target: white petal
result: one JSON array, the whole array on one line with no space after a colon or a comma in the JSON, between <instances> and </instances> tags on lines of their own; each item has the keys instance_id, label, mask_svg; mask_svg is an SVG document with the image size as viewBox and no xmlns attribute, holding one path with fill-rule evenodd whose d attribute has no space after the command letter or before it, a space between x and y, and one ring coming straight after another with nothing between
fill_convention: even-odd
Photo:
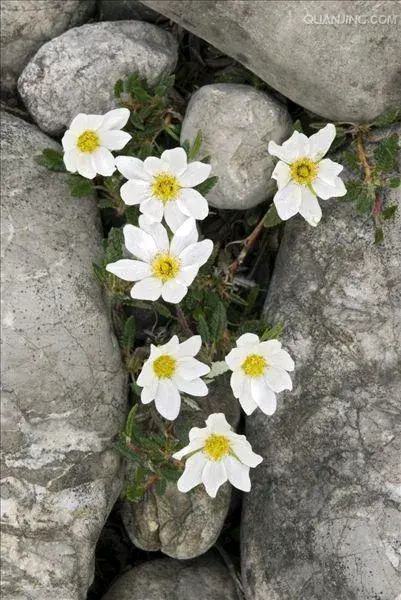
<instances>
[{"instance_id":1,"label":"white petal","mask_svg":"<svg viewBox=\"0 0 401 600\"><path fill-rule=\"evenodd\" d=\"M144 160L144 167L145 171L151 175L156 175L161 172L171 172L168 164L158 158L154 157L149 157Z\"/></svg>"},{"instance_id":2,"label":"white petal","mask_svg":"<svg viewBox=\"0 0 401 600\"><path fill-rule=\"evenodd\" d=\"M184 472L178 480L177 483L177 487L180 492L185 493L199 484L202 480L202 472L206 463L206 460L202 452L198 452L186 460Z\"/></svg>"},{"instance_id":3,"label":"white petal","mask_svg":"<svg viewBox=\"0 0 401 600\"><path fill-rule=\"evenodd\" d=\"M229 481L236 488L246 492L249 492L251 488L251 484L250 480L249 473L250 468L237 460L233 456L228 456L224 458L224 463Z\"/></svg>"},{"instance_id":4,"label":"white petal","mask_svg":"<svg viewBox=\"0 0 401 600\"><path fill-rule=\"evenodd\" d=\"M170 168L170 171L176 175L179 175L185 171L187 167L187 155L184 149L179 147L173 149L164 151L161 156L161 160L168 164Z\"/></svg>"},{"instance_id":5,"label":"white petal","mask_svg":"<svg viewBox=\"0 0 401 600\"><path fill-rule=\"evenodd\" d=\"M193 357L200 351L202 344L202 340L200 335L195 335L180 344L177 356L182 357L188 356Z\"/></svg>"},{"instance_id":6,"label":"white petal","mask_svg":"<svg viewBox=\"0 0 401 600\"><path fill-rule=\"evenodd\" d=\"M343 166L329 159L322 159L318 164L318 177L327 183L333 186L333 181L339 174L343 170Z\"/></svg>"},{"instance_id":7,"label":"white petal","mask_svg":"<svg viewBox=\"0 0 401 600\"><path fill-rule=\"evenodd\" d=\"M264 376L266 382L271 389L275 392L280 392L284 390L292 390L292 383L291 378L288 373L284 370L277 367L271 366L267 366Z\"/></svg>"},{"instance_id":8,"label":"white petal","mask_svg":"<svg viewBox=\"0 0 401 600\"><path fill-rule=\"evenodd\" d=\"M155 301L160 297L162 290L162 284L160 280L150 277L140 281L135 284L131 290L131 297L135 299L151 300Z\"/></svg>"},{"instance_id":9,"label":"white petal","mask_svg":"<svg viewBox=\"0 0 401 600\"><path fill-rule=\"evenodd\" d=\"M183 188L179 193L176 201L179 209L186 215L195 219L202 220L206 218L209 213L209 206L207 201L197 190L190 188Z\"/></svg>"},{"instance_id":10,"label":"white petal","mask_svg":"<svg viewBox=\"0 0 401 600\"><path fill-rule=\"evenodd\" d=\"M271 415L275 412L276 408L276 398L275 394L267 384L265 377L261 377L257 378L251 378L251 392L253 399L265 414Z\"/></svg>"},{"instance_id":11,"label":"white petal","mask_svg":"<svg viewBox=\"0 0 401 600\"><path fill-rule=\"evenodd\" d=\"M148 233L151 233L152 228L155 222L158 222L153 219L154 218L147 216L149 215L140 214L138 218L138 223L139 227Z\"/></svg>"},{"instance_id":12,"label":"white petal","mask_svg":"<svg viewBox=\"0 0 401 600\"><path fill-rule=\"evenodd\" d=\"M191 285L197 275L199 270L198 266L194 267L186 267L182 268L178 274L177 273L176 281L188 287L189 286Z\"/></svg>"},{"instance_id":13,"label":"white petal","mask_svg":"<svg viewBox=\"0 0 401 600\"><path fill-rule=\"evenodd\" d=\"M179 303L183 299L186 294L188 290L187 286L184 285L174 280L170 280L165 283L162 288L162 298L167 302L175 304Z\"/></svg>"},{"instance_id":14,"label":"white petal","mask_svg":"<svg viewBox=\"0 0 401 600\"><path fill-rule=\"evenodd\" d=\"M271 339L273 340L269 340L261 342L260 341L259 348L259 352L264 356L268 358L272 355L279 351L280 351L282 346L280 341L276 339Z\"/></svg>"},{"instance_id":15,"label":"white petal","mask_svg":"<svg viewBox=\"0 0 401 600\"><path fill-rule=\"evenodd\" d=\"M114 172L116 170L114 157L108 149L103 147L99 147L93 152L92 157L97 173L98 173L104 176L111 176Z\"/></svg>"},{"instance_id":16,"label":"white petal","mask_svg":"<svg viewBox=\"0 0 401 600\"><path fill-rule=\"evenodd\" d=\"M177 376L181 378L189 381L194 379L205 375L210 372L210 368L205 364L192 357L185 356L185 357L178 358L177 365Z\"/></svg>"},{"instance_id":17,"label":"white petal","mask_svg":"<svg viewBox=\"0 0 401 600\"><path fill-rule=\"evenodd\" d=\"M198 238L198 233L195 221L192 219L187 219L178 229L175 233L171 242L171 251L174 255L178 255L188 246L197 242Z\"/></svg>"},{"instance_id":18,"label":"white petal","mask_svg":"<svg viewBox=\"0 0 401 600\"><path fill-rule=\"evenodd\" d=\"M235 398L239 398L242 395L245 383L245 377L243 371L239 369L232 372L230 380L230 384Z\"/></svg>"},{"instance_id":19,"label":"white petal","mask_svg":"<svg viewBox=\"0 0 401 600\"><path fill-rule=\"evenodd\" d=\"M132 136L128 133L123 131L116 130L112 131L99 131L99 140L101 145L111 150L120 150L124 148L130 140Z\"/></svg>"},{"instance_id":20,"label":"white petal","mask_svg":"<svg viewBox=\"0 0 401 600\"><path fill-rule=\"evenodd\" d=\"M101 125L104 118L102 115L88 115L83 113L79 113L71 122L69 129L78 136L86 130L97 130Z\"/></svg>"},{"instance_id":21,"label":"white petal","mask_svg":"<svg viewBox=\"0 0 401 600\"><path fill-rule=\"evenodd\" d=\"M153 197L149 197L147 200L142 203L140 208L143 213L158 222L161 222L164 212L164 207L163 203L159 200Z\"/></svg>"},{"instance_id":22,"label":"white petal","mask_svg":"<svg viewBox=\"0 0 401 600\"><path fill-rule=\"evenodd\" d=\"M139 228L129 224L128 224L123 227L124 241L127 250L135 256L146 262L150 262L157 252L157 247L155 242L151 235Z\"/></svg>"},{"instance_id":23,"label":"white petal","mask_svg":"<svg viewBox=\"0 0 401 600\"><path fill-rule=\"evenodd\" d=\"M153 369L153 364L154 360L152 356L147 360L146 360L137 378L136 383L141 387L149 386L154 385L154 382L158 383L158 379L157 379Z\"/></svg>"},{"instance_id":24,"label":"white petal","mask_svg":"<svg viewBox=\"0 0 401 600\"><path fill-rule=\"evenodd\" d=\"M208 388L204 381L199 378L194 379L190 381L183 379L178 376L172 378L178 389L182 392L198 397L202 397L207 396L208 392Z\"/></svg>"},{"instance_id":25,"label":"white petal","mask_svg":"<svg viewBox=\"0 0 401 600\"><path fill-rule=\"evenodd\" d=\"M293 371L295 367L294 362L290 355L284 350L279 350L279 351L269 355L268 358L268 362L272 365L284 369L288 371Z\"/></svg>"},{"instance_id":26,"label":"white petal","mask_svg":"<svg viewBox=\"0 0 401 600\"><path fill-rule=\"evenodd\" d=\"M322 212L316 196L312 193L308 187L302 185L302 196L301 205L299 208L299 212L305 219L310 225L315 226L320 222L322 216Z\"/></svg>"},{"instance_id":27,"label":"white petal","mask_svg":"<svg viewBox=\"0 0 401 600\"><path fill-rule=\"evenodd\" d=\"M67 170L68 171L74 173L77 171L77 165L79 158L77 152L74 150L67 150L64 154L63 158L65 166Z\"/></svg>"},{"instance_id":28,"label":"white petal","mask_svg":"<svg viewBox=\"0 0 401 600\"><path fill-rule=\"evenodd\" d=\"M160 345L156 347L153 346L153 347L155 351L155 356L168 353L173 355L176 356L178 352L179 348L179 340L177 335L173 335L169 341L163 345Z\"/></svg>"},{"instance_id":29,"label":"white petal","mask_svg":"<svg viewBox=\"0 0 401 600\"><path fill-rule=\"evenodd\" d=\"M310 157L315 161L319 160L326 154L335 138L336 134L336 130L334 124L328 124L320 130L309 138L309 145Z\"/></svg>"},{"instance_id":30,"label":"white petal","mask_svg":"<svg viewBox=\"0 0 401 600\"><path fill-rule=\"evenodd\" d=\"M168 252L169 248L169 240L168 235L166 230L160 222L154 222L149 230L149 232L155 242L156 245L159 252Z\"/></svg>"},{"instance_id":31,"label":"white petal","mask_svg":"<svg viewBox=\"0 0 401 600\"><path fill-rule=\"evenodd\" d=\"M279 190L286 186L289 182L291 178L291 174L289 166L283 161L279 161L276 165L271 176L271 177L277 181L277 185Z\"/></svg>"},{"instance_id":32,"label":"white petal","mask_svg":"<svg viewBox=\"0 0 401 600\"><path fill-rule=\"evenodd\" d=\"M253 452L252 448L250 444L243 435L237 435L231 440L233 451L240 461L244 464L250 467L255 467L262 462L263 458L259 455Z\"/></svg>"},{"instance_id":33,"label":"white petal","mask_svg":"<svg viewBox=\"0 0 401 600\"><path fill-rule=\"evenodd\" d=\"M203 448L204 444L206 438L209 434L206 429L202 430L198 428L192 428L189 436L191 441L187 446L178 451L171 456L179 461L185 456L202 448ZM191 437L191 433L195 430L204 431L206 434L198 436ZM205 463L206 460L202 452L201 454Z\"/></svg>"},{"instance_id":34,"label":"white petal","mask_svg":"<svg viewBox=\"0 0 401 600\"><path fill-rule=\"evenodd\" d=\"M220 486L227 481L227 475L223 461L207 461L203 469L202 474L202 481L209 496L213 498L216 497L217 492Z\"/></svg>"},{"instance_id":35,"label":"white petal","mask_svg":"<svg viewBox=\"0 0 401 600\"><path fill-rule=\"evenodd\" d=\"M192 187L197 185L201 183L206 180L209 176L212 168L210 164L203 163L198 161L194 161L196 162L189 163L187 169L181 174L179 178L179 182L182 187Z\"/></svg>"},{"instance_id":36,"label":"white petal","mask_svg":"<svg viewBox=\"0 0 401 600\"><path fill-rule=\"evenodd\" d=\"M238 399L243 410L248 416L254 412L258 406L251 394L251 382L249 377L245 377L242 392Z\"/></svg>"},{"instance_id":37,"label":"white petal","mask_svg":"<svg viewBox=\"0 0 401 600\"><path fill-rule=\"evenodd\" d=\"M101 128L105 130L118 130L125 126L129 118L130 114L129 109L125 108L118 108L109 111L104 115L102 123Z\"/></svg>"},{"instance_id":38,"label":"white petal","mask_svg":"<svg viewBox=\"0 0 401 600\"><path fill-rule=\"evenodd\" d=\"M283 220L287 220L298 213L301 202L301 190L299 186L291 182L285 187L278 191L274 196L273 201L276 207L279 217Z\"/></svg>"},{"instance_id":39,"label":"white petal","mask_svg":"<svg viewBox=\"0 0 401 600\"><path fill-rule=\"evenodd\" d=\"M345 195L347 191L343 182L339 177L335 177L330 184L325 181L318 176L316 180L313 182L312 186L315 192L320 198L324 199L328 199L334 197L340 197Z\"/></svg>"},{"instance_id":40,"label":"white petal","mask_svg":"<svg viewBox=\"0 0 401 600\"><path fill-rule=\"evenodd\" d=\"M258 344L259 342L259 338L260 337L255 334L251 333L246 333L242 335L236 340L237 347L239 347L252 344Z\"/></svg>"},{"instance_id":41,"label":"white petal","mask_svg":"<svg viewBox=\"0 0 401 600\"><path fill-rule=\"evenodd\" d=\"M155 404L159 413L165 418L172 421L176 419L180 411L181 401L180 395L176 387L171 379L165 378L159 380L159 383L155 399Z\"/></svg>"},{"instance_id":42,"label":"white petal","mask_svg":"<svg viewBox=\"0 0 401 600\"><path fill-rule=\"evenodd\" d=\"M293 162L303 156L307 156L309 149L308 138L304 135L296 131L295 130L291 137L280 146L273 141L270 141L268 147L268 152L272 155L276 156L281 160L288 164Z\"/></svg>"},{"instance_id":43,"label":"white petal","mask_svg":"<svg viewBox=\"0 0 401 600\"><path fill-rule=\"evenodd\" d=\"M62 139L62 144L63 148L65 151L70 150L76 150L77 146L77 137L74 133L69 130L67 130L64 134L63 138Z\"/></svg>"},{"instance_id":44,"label":"white petal","mask_svg":"<svg viewBox=\"0 0 401 600\"><path fill-rule=\"evenodd\" d=\"M210 239L206 239L202 241L192 244L188 246L180 253L179 258L183 266L200 266L207 262L208 259L212 253L213 249L213 243Z\"/></svg>"},{"instance_id":45,"label":"white petal","mask_svg":"<svg viewBox=\"0 0 401 600\"><path fill-rule=\"evenodd\" d=\"M77 157L77 162L76 164L78 173L84 177L89 179L93 179L97 173L93 163L91 155L84 155L80 154L82 155Z\"/></svg>"},{"instance_id":46,"label":"white petal","mask_svg":"<svg viewBox=\"0 0 401 600\"><path fill-rule=\"evenodd\" d=\"M120 194L125 204L130 206L143 203L150 198L151 193L149 183L144 181L133 180L129 180L122 185L120 189Z\"/></svg>"},{"instance_id":47,"label":"white petal","mask_svg":"<svg viewBox=\"0 0 401 600\"><path fill-rule=\"evenodd\" d=\"M167 202L164 208L164 217L167 224L173 233L177 231L180 227L188 218L188 216L183 214L178 207L176 201Z\"/></svg>"},{"instance_id":48,"label":"white petal","mask_svg":"<svg viewBox=\"0 0 401 600\"><path fill-rule=\"evenodd\" d=\"M206 425L208 430L212 433L224 433L228 432L229 433L233 431L230 425L227 421L225 415L222 413L212 413L206 420Z\"/></svg>"},{"instance_id":49,"label":"white petal","mask_svg":"<svg viewBox=\"0 0 401 600\"><path fill-rule=\"evenodd\" d=\"M126 259L122 259L109 264L105 267L107 271L126 281L135 281L143 279L151 275L151 270L149 264L141 261Z\"/></svg>"},{"instance_id":50,"label":"white petal","mask_svg":"<svg viewBox=\"0 0 401 600\"><path fill-rule=\"evenodd\" d=\"M143 404L147 404L153 401L155 398L157 392L158 386L158 380L154 377L150 385L144 387L141 392L141 401Z\"/></svg>"},{"instance_id":51,"label":"white petal","mask_svg":"<svg viewBox=\"0 0 401 600\"><path fill-rule=\"evenodd\" d=\"M225 362L229 367L233 371L240 368L246 357L249 352L249 346L245 346L247 347L233 348L225 358Z\"/></svg>"},{"instance_id":52,"label":"white petal","mask_svg":"<svg viewBox=\"0 0 401 600\"><path fill-rule=\"evenodd\" d=\"M151 183L152 177L145 171L143 161L137 158L125 156L118 156L115 160L117 168L122 175L127 179L138 179L147 181Z\"/></svg>"}]
</instances>

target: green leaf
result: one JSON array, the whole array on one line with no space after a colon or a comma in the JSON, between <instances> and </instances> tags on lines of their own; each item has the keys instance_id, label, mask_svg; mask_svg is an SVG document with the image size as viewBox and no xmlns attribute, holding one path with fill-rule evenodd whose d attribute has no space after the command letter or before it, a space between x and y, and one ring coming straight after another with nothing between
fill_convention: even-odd
<instances>
[{"instance_id":1,"label":"green leaf","mask_svg":"<svg viewBox=\"0 0 401 600\"><path fill-rule=\"evenodd\" d=\"M352 181L347 182L347 194L341 198L344 201L351 202L355 202L360 195L364 192L364 185L362 181L354 180L350 180Z\"/></svg>"},{"instance_id":2,"label":"green leaf","mask_svg":"<svg viewBox=\"0 0 401 600\"><path fill-rule=\"evenodd\" d=\"M217 342L220 338L227 324L227 320L226 309L222 301L219 300L212 314L210 322L210 329L211 337L214 342Z\"/></svg>"},{"instance_id":3,"label":"green leaf","mask_svg":"<svg viewBox=\"0 0 401 600\"><path fill-rule=\"evenodd\" d=\"M388 184L390 188L396 188L400 186L401 182L401 178L397 177L389 180Z\"/></svg>"},{"instance_id":4,"label":"green leaf","mask_svg":"<svg viewBox=\"0 0 401 600\"><path fill-rule=\"evenodd\" d=\"M186 139L181 145L181 146L185 151L187 154L188 156L191 150L190 143L188 139Z\"/></svg>"},{"instance_id":5,"label":"green leaf","mask_svg":"<svg viewBox=\"0 0 401 600\"><path fill-rule=\"evenodd\" d=\"M142 389L140 386L139 387L135 381L132 381L131 384L131 389L134 395L141 397L141 393Z\"/></svg>"},{"instance_id":6,"label":"green leaf","mask_svg":"<svg viewBox=\"0 0 401 600\"><path fill-rule=\"evenodd\" d=\"M265 341L273 339L279 339L281 336L284 329L284 326L281 324L275 324L277 325L267 327L261 337L261 341Z\"/></svg>"},{"instance_id":7,"label":"green leaf","mask_svg":"<svg viewBox=\"0 0 401 600\"><path fill-rule=\"evenodd\" d=\"M345 162L349 169L356 173L360 171L361 166L356 155L348 150L344 150L341 155L343 160L343 162Z\"/></svg>"},{"instance_id":8,"label":"green leaf","mask_svg":"<svg viewBox=\"0 0 401 600\"><path fill-rule=\"evenodd\" d=\"M401 118L401 109L397 108L393 108L395 109L391 109L382 115L377 118L376 119L373 124L376 127L384 127L390 125L395 122Z\"/></svg>"},{"instance_id":9,"label":"green leaf","mask_svg":"<svg viewBox=\"0 0 401 600\"><path fill-rule=\"evenodd\" d=\"M173 318L173 316L171 312L168 307L163 304L159 302L155 302L154 304L153 302L153 307L157 314L158 314L166 318Z\"/></svg>"},{"instance_id":10,"label":"green leaf","mask_svg":"<svg viewBox=\"0 0 401 600\"><path fill-rule=\"evenodd\" d=\"M106 274L103 268L94 263L92 263L93 270L95 278L100 285L101 287L105 287L106 279Z\"/></svg>"},{"instance_id":11,"label":"green leaf","mask_svg":"<svg viewBox=\"0 0 401 600\"><path fill-rule=\"evenodd\" d=\"M296 119L296 120L293 124L293 131L297 131L301 133L303 133L303 129L302 124L300 120L301 119Z\"/></svg>"},{"instance_id":12,"label":"green leaf","mask_svg":"<svg viewBox=\"0 0 401 600\"><path fill-rule=\"evenodd\" d=\"M118 80L117 80L114 86L114 96L119 99L121 96L123 92L123 81L124 80L120 79Z\"/></svg>"},{"instance_id":13,"label":"green leaf","mask_svg":"<svg viewBox=\"0 0 401 600\"><path fill-rule=\"evenodd\" d=\"M144 493L144 491L143 487L139 486L135 483L131 483L126 486L125 491L125 499L130 502L135 503L139 502L142 498Z\"/></svg>"},{"instance_id":14,"label":"green leaf","mask_svg":"<svg viewBox=\"0 0 401 600\"><path fill-rule=\"evenodd\" d=\"M159 479L155 485L154 488L155 492L157 496L162 496L166 490L167 484L166 479Z\"/></svg>"},{"instance_id":15,"label":"green leaf","mask_svg":"<svg viewBox=\"0 0 401 600\"><path fill-rule=\"evenodd\" d=\"M202 142L202 131L198 130L197 134L191 149L190 150L188 156L188 162L193 161L198 157L200 150Z\"/></svg>"},{"instance_id":16,"label":"green leaf","mask_svg":"<svg viewBox=\"0 0 401 600\"><path fill-rule=\"evenodd\" d=\"M399 147L398 138L397 134L393 134L381 140L377 145L373 152L376 163L376 168L377 168L385 172L391 172L395 167L396 160Z\"/></svg>"},{"instance_id":17,"label":"green leaf","mask_svg":"<svg viewBox=\"0 0 401 600\"><path fill-rule=\"evenodd\" d=\"M106 244L104 260L105 265L109 263L117 261L123 257L123 251L124 239L122 231L118 228L111 228L110 232L109 232Z\"/></svg>"},{"instance_id":18,"label":"green leaf","mask_svg":"<svg viewBox=\"0 0 401 600\"><path fill-rule=\"evenodd\" d=\"M70 175L68 178L68 183L70 188L70 192L72 196L77 197L88 196L94 194L94 186L92 180L87 179L79 175Z\"/></svg>"},{"instance_id":19,"label":"green leaf","mask_svg":"<svg viewBox=\"0 0 401 600\"><path fill-rule=\"evenodd\" d=\"M135 322L135 318L132 314L125 322L120 344L123 350L129 351L133 348L135 339L136 327Z\"/></svg>"},{"instance_id":20,"label":"green leaf","mask_svg":"<svg viewBox=\"0 0 401 600\"><path fill-rule=\"evenodd\" d=\"M264 224L263 222L264 227L268 228L272 228L278 225L283 222L282 221L281 219L278 215L277 210L274 204L272 204L269 208L264 218Z\"/></svg>"},{"instance_id":21,"label":"green leaf","mask_svg":"<svg viewBox=\"0 0 401 600\"><path fill-rule=\"evenodd\" d=\"M360 214L364 214L371 213L374 207L375 197L374 188L368 188L365 186L361 194L357 197L356 202L356 211Z\"/></svg>"},{"instance_id":22,"label":"green leaf","mask_svg":"<svg viewBox=\"0 0 401 600\"><path fill-rule=\"evenodd\" d=\"M201 336L203 343L208 343L211 341L211 337L209 327L203 315L199 313L199 315L194 317L196 322L198 334Z\"/></svg>"},{"instance_id":23,"label":"green leaf","mask_svg":"<svg viewBox=\"0 0 401 600\"><path fill-rule=\"evenodd\" d=\"M393 218L395 215L398 209L398 206L394 204L392 204L383 209L382 213L381 213L383 218L387 220Z\"/></svg>"},{"instance_id":24,"label":"green leaf","mask_svg":"<svg viewBox=\"0 0 401 600\"><path fill-rule=\"evenodd\" d=\"M214 176L210 177L205 181L195 187L195 188L198 192L204 196L212 190L212 189L216 184L218 180L218 176Z\"/></svg>"},{"instance_id":25,"label":"green leaf","mask_svg":"<svg viewBox=\"0 0 401 600\"><path fill-rule=\"evenodd\" d=\"M167 465L166 465L161 468L161 472L163 479L164 477L167 481L171 481L176 482L179 477L181 474L180 470L173 466Z\"/></svg>"},{"instance_id":26,"label":"green leaf","mask_svg":"<svg viewBox=\"0 0 401 600\"><path fill-rule=\"evenodd\" d=\"M49 170L57 172L65 172L66 170L63 159L63 153L54 149L50 148L45 148L40 155L35 156L35 161L40 165L45 167Z\"/></svg>"},{"instance_id":27,"label":"green leaf","mask_svg":"<svg viewBox=\"0 0 401 600\"><path fill-rule=\"evenodd\" d=\"M381 227L377 227L375 233L375 244L378 244L383 242L384 237L383 233L383 229Z\"/></svg>"},{"instance_id":28,"label":"green leaf","mask_svg":"<svg viewBox=\"0 0 401 600\"><path fill-rule=\"evenodd\" d=\"M100 198L98 202L98 208L101 209L109 208L113 208L114 206L113 200L109 197L105 196L105 197Z\"/></svg>"}]
</instances>

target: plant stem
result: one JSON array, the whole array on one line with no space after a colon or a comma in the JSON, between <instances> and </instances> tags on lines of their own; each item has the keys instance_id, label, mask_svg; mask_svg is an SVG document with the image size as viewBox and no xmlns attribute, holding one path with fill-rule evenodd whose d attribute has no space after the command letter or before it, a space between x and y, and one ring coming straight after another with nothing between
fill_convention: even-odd
<instances>
[{"instance_id":1,"label":"plant stem","mask_svg":"<svg viewBox=\"0 0 401 600\"><path fill-rule=\"evenodd\" d=\"M253 245L261 233L264 227L264 223L266 215L265 214L248 237L244 238L242 249L234 263L230 266L228 278L231 279L235 276L239 268L244 261Z\"/></svg>"},{"instance_id":2,"label":"plant stem","mask_svg":"<svg viewBox=\"0 0 401 600\"><path fill-rule=\"evenodd\" d=\"M365 176L365 180L368 185L370 185L372 181L372 177L371 168L368 163L364 147L363 141L363 132L359 129L356 135L356 142L358 157L362 166L364 170Z\"/></svg>"},{"instance_id":3,"label":"plant stem","mask_svg":"<svg viewBox=\"0 0 401 600\"><path fill-rule=\"evenodd\" d=\"M181 328L185 334L189 336L193 336L193 333L181 308L177 303L176 308L177 318Z\"/></svg>"}]
</instances>

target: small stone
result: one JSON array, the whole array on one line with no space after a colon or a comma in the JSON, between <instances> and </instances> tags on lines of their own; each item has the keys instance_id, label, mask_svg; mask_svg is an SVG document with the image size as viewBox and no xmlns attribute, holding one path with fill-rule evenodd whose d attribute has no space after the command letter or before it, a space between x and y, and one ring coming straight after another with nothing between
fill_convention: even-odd
<instances>
[{"instance_id":1,"label":"small stone","mask_svg":"<svg viewBox=\"0 0 401 600\"><path fill-rule=\"evenodd\" d=\"M100 0L99 7L100 20L104 21L125 20L137 20L149 22L154 22L159 19L163 19L160 14L143 5L139 0Z\"/></svg>"},{"instance_id":2,"label":"small stone","mask_svg":"<svg viewBox=\"0 0 401 600\"><path fill-rule=\"evenodd\" d=\"M253 475L252 491L245 497L242 528L242 571L246 597L253 600L293 600L301 597L310 600L396 600L401 589L399 536L400 530L401 432L400 428L401 366L400 334L401 328L401 215L384 223L384 244L374 244L374 227L372 221L356 214L354 204L332 199L322 202L323 218L317 228L312 228L300 217L293 218L286 225L267 299L265 315L268 322L285 324L283 343L295 360L294 391L280 394L277 412L270 419L259 413L247 419L247 436L254 450L266 458ZM400 204L400 188L386 192L388 203Z\"/></svg>"},{"instance_id":3,"label":"small stone","mask_svg":"<svg viewBox=\"0 0 401 600\"><path fill-rule=\"evenodd\" d=\"M143 550L152 551L160 550L170 557L180 559L190 559L205 553L216 541L221 531L230 505L231 495L231 486L227 483L220 488L215 499L209 497L201 485L191 492L184 494L178 491L176 484L168 482L166 491L160 496L150 490L141 502L137 503L124 502L122 508L122 517L127 533L134 544ZM183 403L179 417L175 423L175 436L187 440L188 431L195 426L204 427L206 417L215 412L223 412L231 425L235 428L239 422L240 414L239 404L232 396L226 377L220 376L222 382L209 384L212 391L207 397L192 400L202 409L196 411Z\"/></svg>"},{"instance_id":4,"label":"small stone","mask_svg":"<svg viewBox=\"0 0 401 600\"><path fill-rule=\"evenodd\" d=\"M147 562L130 570L121 576L103 598L103 600L146 600L206 600L238 600L238 596L233 579L217 554L210 552L206 556L190 561L179 561L166 558Z\"/></svg>"},{"instance_id":5,"label":"small stone","mask_svg":"<svg viewBox=\"0 0 401 600\"><path fill-rule=\"evenodd\" d=\"M83 600L93 577L95 546L102 527L121 490L122 482L120 458L111 447L113 438L124 424L127 397L126 376L122 368L119 348L112 333L100 290L93 276L91 263L99 259L101 238L95 198L71 198L65 174L48 171L35 162L34 157L47 147L59 149L58 145L32 125L6 113L2 117L2 239L2 440L2 590L5 600L28 598L32 600Z\"/></svg>"},{"instance_id":6,"label":"small stone","mask_svg":"<svg viewBox=\"0 0 401 600\"><path fill-rule=\"evenodd\" d=\"M84 23L88 20L95 10L95 0L1 0L1 79L2 97L8 98L16 93L17 79L30 58L40 48L43 43L60 34L69 28Z\"/></svg>"},{"instance_id":7,"label":"small stone","mask_svg":"<svg viewBox=\"0 0 401 600\"><path fill-rule=\"evenodd\" d=\"M285 106L274 98L247 85L223 83L203 86L192 97L188 106L182 126L181 143L188 139L193 144L198 131L202 131L203 139L200 156L209 156L212 167L212 175L217 175L219 179L216 185L207 195L208 202L213 206L222 209L248 209L266 200L274 188L274 182L270 179L274 166L273 158L266 152L270 139L280 143L291 134L291 119Z\"/></svg>"},{"instance_id":8,"label":"small stone","mask_svg":"<svg viewBox=\"0 0 401 600\"><path fill-rule=\"evenodd\" d=\"M151 83L155 82L163 73L169 73L174 69L177 58L177 43L171 34L148 23L137 21L118 21L89 24L72 29L42 46L24 70L18 82L19 92L28 110L41 129L52 135L60 135L69 125L72 119L79 113L102 114L118 105L113 93L114 85L118 79L137 71Z\"/></svg>"}]
</instances>

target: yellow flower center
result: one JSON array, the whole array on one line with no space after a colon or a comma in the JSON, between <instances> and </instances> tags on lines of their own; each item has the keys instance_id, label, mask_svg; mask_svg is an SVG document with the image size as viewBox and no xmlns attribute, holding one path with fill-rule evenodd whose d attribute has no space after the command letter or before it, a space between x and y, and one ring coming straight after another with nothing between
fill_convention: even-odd
<instances>
[{"instance_id":1,"label":"yellow flower center","mask_svg":"<svg viewBox=\"0 0 401 600\"><path fill-rule=\"evenodd\" d=\"M312 183L315 179L317 175L318 171L318 167L316 163L312 160L306 157L298 160L291 164L290 169L292 179L299 184L304 185L308 185Z\"/></svg>"},{"instance_id":2,"label":"yellow flower center","mask_svg":"<svg viewBox=\"0 0 401 600\"><path fill-rule=\"evenodd\" d=\"M99 138L95 131L91 130L86 130L79 136L77 141L77 145L80 151L86 153L91 153L99 147L100 143Z\"/></svg>"},{"instance_id":3,"label":"yellow flower center","mask_svg":"<svg viewBox=\"0 0 401 600\"><path fill-rule=\"evenodd\" d=\"M179 271L180 267L180 263L178 259L168 254L158 254L154 259L152 263L152 272L155 277L159 279L164 283L169 280L174 279Z\"/></svg>"},{"instance_id":4,"label":"yellow flower center","mask_svg":"<svg viewBox=\"0 0 401 600\"><path fill-rule=\"evenodd\" d=\"M174 175L168 173L162 172L155 176L151 188L154 196L155 196L164 204L172 200L176 199L178 193L181 187L177 179Z\"/></svg>"},{"instance_id":5,"label":"yellow flower center","mask_svg":"<svg viewBox=\"0 0 401 600\"><path fill-rule=\"evenodd\" d=\"M203 450L206 455L210 458L215 461L220 460L224 456L229 454L231 447L230 440L226 436L215 434L211 434L206 440Z\"/></svg>"},{"instance_id":6,"label":"yellow flower center","mask_svg":"<svg viewBox=\"0 0 401 600\"><path fill-rule=\"evenodd\" d=\"M165 354L167 355L162 355L156 359L153 363L153 368L154 372L158 378L171 378L176 370L176 360L172 356Z\"/></svg>"},{"instance_id":7,"label":"yellow flower center","mask_svg":"<svg viewBox=\"0 0 401 600\"><path fill-rule=\"evenodd\" d=\"M258 377L262 375L266 366L267 366L267 362L263 356L254 354L249 354L241 366L246 375L252 377Z\"/></svg>"}]
</instances>

